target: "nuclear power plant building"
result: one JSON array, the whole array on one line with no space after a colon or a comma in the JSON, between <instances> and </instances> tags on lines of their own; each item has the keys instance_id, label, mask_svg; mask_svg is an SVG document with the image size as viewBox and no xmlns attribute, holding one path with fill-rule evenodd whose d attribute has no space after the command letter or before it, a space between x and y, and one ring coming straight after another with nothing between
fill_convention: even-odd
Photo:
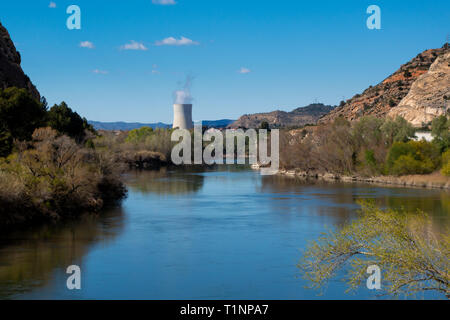
<instances>
[{"instance_id":1,"label":"nuclear power plant building","mask_svg":"<svg viewBox=\"0 0 450 320\"><path fill-rule=\"evenodd\" d=\"M192 117L192 104L175 104L173 105L174 113L173 128L188 129L188 130L193 128Z\"/></svg>"}]
</instances>

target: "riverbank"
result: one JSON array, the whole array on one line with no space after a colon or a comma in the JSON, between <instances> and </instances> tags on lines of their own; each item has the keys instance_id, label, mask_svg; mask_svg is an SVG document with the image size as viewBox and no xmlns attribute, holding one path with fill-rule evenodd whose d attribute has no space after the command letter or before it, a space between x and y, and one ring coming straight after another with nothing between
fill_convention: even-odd
<instances>
[{"instance_id":1,"label":"riverbank","mask_svg":"<svg viewBox=\"0 0 450 320\"><path fill-rule=\"evenodd\" d=\"M415 187L424 188L443 189L450 190L450 178L444 176L438 172L426 175L416 175L394 176L387 176L365 177L356 175L352 176L341 175L329 173L319 173L307 172L299 170L291 170L279 169L279 175L294 176L309 179L316 179L326 181L356 182L369 183L380 185L389 185L405 187ZM256 165L251 168L257 169Z\"/></svg>"}]
</instances>

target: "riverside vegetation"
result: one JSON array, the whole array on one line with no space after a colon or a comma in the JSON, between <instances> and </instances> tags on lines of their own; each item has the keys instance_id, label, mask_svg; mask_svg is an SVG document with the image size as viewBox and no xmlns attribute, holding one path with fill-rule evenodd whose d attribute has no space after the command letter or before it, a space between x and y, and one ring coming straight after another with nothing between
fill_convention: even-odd
<instances>
[{"instance_id":1,"label":"riverside vegetation","mask_svg":"<svg viewBox=\"0 0 450 320\"><path fill-rule=\"evenodd\" d=\"M330 173L340 175L351 175L358 174L363 176L427 174L440 170L443 175L450 176L450 119L444 115L433 120L431 124L431 131L434 138L432 142L411 140L415 134L415 130L407 121L400 117L393 119L387 118L383 120L372 116L366 116L352 123L342 118L337 118L333 123L314 127L309 127L284 133L280 142L280 164L285 170L296 169L306 172L321 173Z\"/></svg>"},{"instance_id":2,"label":"riverside vegetation","mask_svg":"<svg viewBox=\"0 0 450 320\"><path fill-rule=\"evenodd\" d=\"M87 121L71 110L64 102L49 109L45 100L37 101L24 89L11 87L0 91L0 227L6 227L17 224L52 220L79 215L86 212L97 212L107 204L125 197L126 189L120 178L121 169L107 150L99 152L92 146L96 133Z\"/></svg>"}]
</instances>

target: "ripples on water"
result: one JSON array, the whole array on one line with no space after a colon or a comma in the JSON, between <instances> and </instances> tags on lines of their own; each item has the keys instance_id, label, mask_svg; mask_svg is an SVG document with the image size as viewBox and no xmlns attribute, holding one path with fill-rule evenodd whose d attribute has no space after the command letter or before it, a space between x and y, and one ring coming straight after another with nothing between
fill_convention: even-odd
<instances>
[{"instance_id":1,"label":"ripples on water","mask_svg":"<svg viewBox=\"0 0 450 320\"><path fill-rule=\"evenodd\" d=\"M54 226L37 227L30 230L0 235L0 299L208 299L302 299L329 298L333 299L374 298L374 293L364 288L352 295L344 293L346 286L339 281L332 281L322 297L304 287L305 283L298 276L296 265L307 242L315 239L328 228L338 228L356 216L358 199L374 199L378 205L387 208L404 208L412 211L421 210L433 216L437 230L442 232L449 225L450 197L448 192L439 190L387 188L370 185L316 182L281 176L264 176L243 166L224 166L213 169L144 171L128 173L129 196L119 208L109 209L99 217L87 216L77 221ZM82 272L82 291L67 291L65 269L72 264L80 265Z\"/></svg>"}]
</instances>

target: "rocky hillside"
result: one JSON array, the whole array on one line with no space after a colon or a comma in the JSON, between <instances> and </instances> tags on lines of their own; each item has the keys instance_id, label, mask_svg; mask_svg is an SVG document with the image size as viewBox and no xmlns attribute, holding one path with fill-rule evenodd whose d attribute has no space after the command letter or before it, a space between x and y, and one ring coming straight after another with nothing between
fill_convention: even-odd
<instances>
[{"instance_id":1,"label":"rocky hillside","mask_svg":"<svg viewBox=\"0 0 450 320\"><path fill-rule=\"evenodd\" d=\"M401 66L398 70L376 86L370 87L360 94L356 94L353 98L341 103L341 105L320 119L318 123L328 123L333 121L338 117L343 117L351 121L356 119L364 115L373 115L379 117L384 117L404 99L410 90L414 82L421 76L427 73L432 65L438 57L449 51L448 43L441 48L426 50L418 55L407 63Z\"/></svg>"},{"instance_id":2,"label":"rocky hillside","mask_svg":"<svg viewBox=\"0 0 450 320\"><path fill-rule=\"evenodd\" d=\"M0 88L2 89L13 86L27 89L36 99L40 100L40 94L27 75L23 71L20 65L21 63L21 58L20 54L15 47L6 28L0 23Z\"/></svg>"},{"instance_id":3,"label":"rocky hillside","mask_svg":"<svg viewBox=\"0 0 450 320\"><path fill-rule=\"evenodd\" d=\"M316 104L311 104L305 107L297 108L290 112L280 111L279 110L268 113L260 113L244 115L230 125L229 128L259 128L262 122L267 121L271 128L290 127L297 127L309 124L315 124L319 118L333 110L334 107L318 103Z\"/></svg>"},{"instance_id":4,"label":"rocky hillside","mask_svg":"<svg viewBox=\"0 0 450 320\"><path fill-rule=\"evenodd\" d=\"M407 95L402 99L398 106L394 107L389 111L388 116L392 117L401 116L417 127L421 127L430 122L436 117L446 114L450 109L450 51L437 58L430 68L428 72L422 75L413 83L411 88Z\"/></svg>"}]
</instances>

